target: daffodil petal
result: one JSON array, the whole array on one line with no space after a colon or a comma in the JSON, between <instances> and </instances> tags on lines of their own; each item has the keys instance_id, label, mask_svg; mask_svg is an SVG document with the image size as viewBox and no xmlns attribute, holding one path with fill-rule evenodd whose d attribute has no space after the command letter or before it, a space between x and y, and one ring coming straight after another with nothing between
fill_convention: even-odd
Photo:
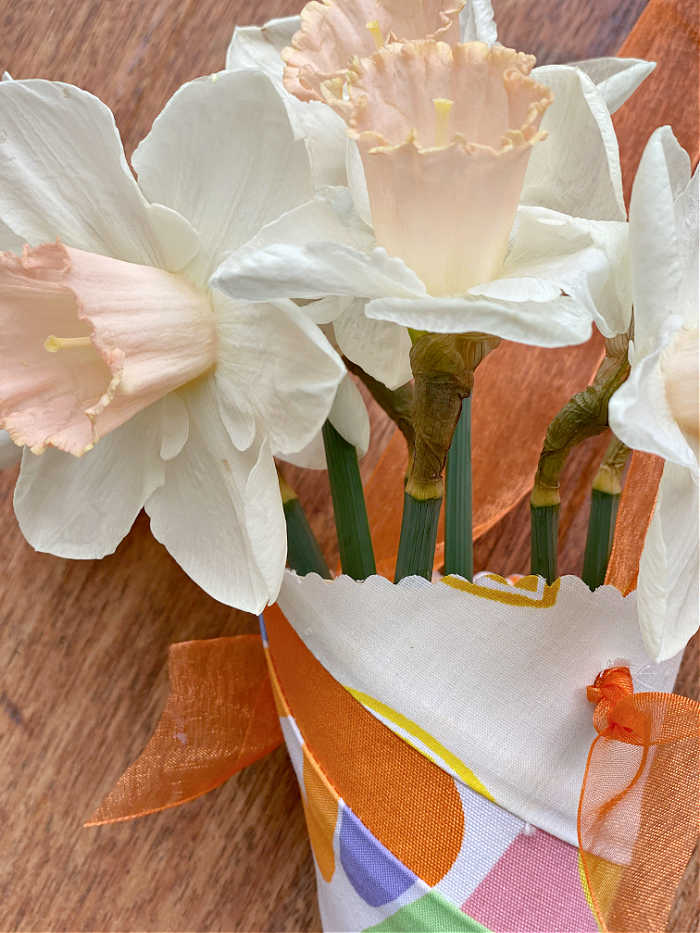
<instances>
[{"instance_id":1,"label":"daffodil petal","mask_svg":"<svg viewBox=\"0 0 700 933\"><path fill-rule=\"evenodd\" d=\"M543 117L541 129L548 133L548 138L534 148L528 166L520 203L545 207L576 216L599 220L626 220L626 212L623 195L618 143L605 98L589 77L576 67L565 65L547 65L533 69L532 77L553 91L554 101Z\"/></svg>"},{"instance_id":2,"label":"daffodil petal","mask_svg":"<svg viewBox=\"0 0 700 933\"><path fill-rule=\"evenodd\" d=\"M347 373L339 386L328 419L345 440L357 448L358 456L363 458L369 446L370 432L369 417L365 403L351 375ZM320 431L304 449L291 454L280 454L280 458L299 467L309 469L327 469L322 433Z\"/></svg>"},{"instance_id":3,"label":"daffodil petal","mask_svg":"<svg viewBox=\"0 0 700 933\"><path fill-rule=\"evenodd\" d=\"M65 558L96 559L112 553L128 532L146 500L164 481L164 464L160 457L162 416L161 403L155 403L106 436L91 450L79 458L51 447L38 457L25 449L14 497L15 512L25 538L37 550Z\"/></svg>"},{"instance_id":4,"label":"daffodil petal","mask_svg":"<svg viewBox=\"0 0 700 933\"><path fill-rule=\"evenodd\" d=\"M195 282L204 284L225 253L232 251L255 235L265 223L310 198L312 191L308 156L303 142L295 139L283 102L270 79L259 71L243 70L217 73L185 84L173 95L134 154L133 161L142 189L151 200L168 206L184 216L199 234L201 252L188 271Z\"/></svg>"},{"instance_id":5,"label":"daffodil petal","mask_svg":"<svg viewBox=\"0 0 700 933\"><path fill-rule=\"evenodd\" d=\"M699 535L698 522L699 503L697 474L672 463L665 463L654 513L645 541L640 563L637 593L639 623L646 648L654 661L662 661L674 656L683 649L698 628L698 594L699 588L697 552Z\"/></svg>"},{"instance_id":6,"label":"daffodil petal","mask_svg":"<svg viewBox=\"0 0 700 933\"><path fill-rule=\"evenodd\" d=\"M257 67L264 71L269 77L281 80L283 71L282 50L290 44L293 36L300 28L301 20L300 15L271 19L262 26L237 26L228 47L226 57L226 69L231 70L243 67Z\"/></svg>"},{"instance_id":7,"label":"daffodil petal","mask_svg":"<svg viewBox=\"0 0 700 933\"><path fill-rule=\"evenodd\" d=\"M286 538L281 499L274 462L266 441L241 452L232 447L227 431L219 415L213 377L198 380L180 393L189 413L190 423L189 439L179 455L165 464L165 483L150 496L144 507L151 518L151 531L191 578L213 598L246 611L257 613L276 597L285 564Z\"/></svg>"},{"instance_id":8,"label":"daffodil petal","mask_svg":"<svg viewBox=\"0 0 700 933\"><path fill-rule=\"evenodd\" d=\"M686 275L693 263L692 244L694 238L697 264L697 204L681 196L690 188L690 159L675 138L670 127L656 129L649 140L642 157L633 188L630 211L630 242L631 272L635 303L635 342L638 354L646 354L659 344L675 317L682 314L680 297ZM692 209L695 213L695 232L693 228Z\"/></svg>"},{"instance_id":9,"label":"daffodil petal","mask_svg":"<svg viewBox=\"0 0 700 933\"><path fill-rule=\"evenodd\" d=\"M365 307L365 313L370 318L388 321L415 329L441 333L481 332L526 344L545 347L567 346L584 342L590 337L592 325L591 318L586 308L572 298L563 295L546 301L529 300L513 301L474 295L453 298L435 298L430 296L411 298L381 298L370 301ZM549 293L547 286L542 285L541 296Z\"/></svg>"},{"instance_id":10,"label":"daffodil petal","mask_svg":"<svg viewBox=\"0 0 700 933\"><path fill-rule=\"evenodd\" d=\"M661 363L663 346L653 353L635 362L627 380L610 399L608 412L610 426L615 434L631 448L655 454L686 469L697 470L697 457L674 418L668 403Z\"/></svg>"},{"instance_id":11,"label":"daffodil petal","mask_svg":"<svg viewBox=\"0 0 700 933\"><path fill-rule=\"evenodd\" d=\"M163 211L148 204L130 172L112 113L98 98L72 85L35 79L0 83L0 124L3 136L0 170L0 217L22 241L34 245L59 239L67 245L127 261L160 266L176 272L160 245L160 238L168 224L166 254L174 250L179 255L193 248L190 235L183 231L187 244L184 248L175 242L179 225L177 216L163 217Z\"/></svg>"},{"instance_id":12,"label":"daffodil petal","mask_svg":"<svg viewBox=\"0 0 700 933\"><path fill-rule=\"evenodd\" d=\"M460 13L461 41L465 42L477 40L492 45L498 41L496 24L491 0L468 0Z\"/></svg>"},{"instance_id":13,"label":"daffodil petal","mask_svg":"<svg viewBox=\"0 0 700 933\"><path fill-rule=\"evenodd\" d=\"M22 448L14 444L6 431L0 429L0 470L8 468L18 462L22 454Z\"/></svg>"},{"instance_id":14,"label":"daffodil petal","mask_svg":"<svg viewBox=\"0 0 700 933\"><path fill-rule=\"evenodd\" d=\"M227 51L226 68L230 70L241 68L259 68L273 80L281 95L297 137L304 139L308 149L315 188L330 185L344 185L346 181L344 158L346 142L345 123L328 106L318 101L302 102L285 90L282 83L283 63L281 56L282 49L290 45L293 36L300 27L300 16L270 20L262 26L236 27Z\"/></svg>"},{"instance_id":15,"label":"daffodil petal","mask_svg":"<svg viewBox=\"0 0 700 933\"><path fill-rule=\"evenodd\" d=\"M320 430L329 413L345 369L339 357L319 328L291 300L254 304L234 301L214 292L217 321L219 357L215 375L218 401L223 420L227 422L226 414L237 409L243 400L255 423L264 425L273 451L290 452L304 448Z\"/></svg>"},{"instance_id":16,"label":"daffodil petal","mask_svg":"<svg viewBox=\"0 0 700 933\"><path fill-rule=\"evenodd\" d=\"M409 357L411 345L410 337L405 329L392 323L367 318L364 313L364 300L358 299L351 304L344 313L333 322L335 337L340 349L345 356L360 366L366 373L382 382L390 389L395 389L412 379L412 374Z\"/></svg>"},{"instance_id":17,"label":"daffodil petal","mask_svg":"<svg viewBox=\"0 0 700 933\"><path fill-rule=\"evenodd\" d=\"M615 112L637 89L641 84L652 72L656 66L656 62L632 58L602 57L573 62L568 64L585 72L592 80L602 95L611 114Z\"/></svg>"},{"instance_id":18,"label":"daffodil petal","mask_svg":"<svg viewBox=\"0 0 700 933\"><path fill-rule=\"evenodd\" d=\"M7 225L0 220L0 251L5 252L12 252L20 254L26 241L13 232Z\"/></svg>"},{"instance_id":19,"label":"daffodil petal","mask_svg":"<svg viewBox=\"0 0 700 933\"><path fill-rule=\"evenodd\" d=\"M611 337L627 330L630 322L632 306L628 261L628 224L617 221L591 221L542 208L520 207L512 237L511 248L503 269L503 277L488 285L475 287L472 292L508 297L502 290L508 279L516 279L524 297L527 292L525 279L544 280L577 300L585 307L604 336Z\"/></svg>"}]
</instances>

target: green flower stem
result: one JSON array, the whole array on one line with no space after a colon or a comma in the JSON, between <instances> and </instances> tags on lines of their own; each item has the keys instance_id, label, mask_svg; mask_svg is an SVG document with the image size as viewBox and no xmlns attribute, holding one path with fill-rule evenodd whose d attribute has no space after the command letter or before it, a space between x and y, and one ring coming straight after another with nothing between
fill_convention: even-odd
<instances>
[{"instance_id":1,"label":"green flower stem","mask_svg":"<svg viewBox=\"0 0 700 933\"><path fill-rule=\"evenodd\" d=\"M342 571L353 579L361 580L375 573L376 569L356 449L339 434L330 422L326 421L323 428L323 437L336 526Z\"/></svg>"},{"instance_id":2,"label":"green flower stem","mask_svg":"<svg viewBox=\"0 0 700 933\"><path fill-rule=\"evenodd\" d=\"M569 454L573 448L587 438L597 435L607 428L609 399L628 377L630 367L628 360L629 335L624 334L606 341L606 354L591 385L573 397L559 412L549 426L540 458L531 497L532 532L531 543L531 572L541 574L550 582L557 578L557 530L560 499L560 477Z\"/></svg>"},{"instance_id":3,"label":"green flower stem","mask_svg":"<svg viewBox=\"0 0 700 933\"><path fill-rule=\"evenodd\" d=\"M550 585L557 577L557 557L559 504L537 506L531 505L531 573L544 577Z\"/></svg>"},{"instance_id":4,"label":"green flower stem","mask_svg":"<svg viewBox=\"0 0 700 933\"><path fill-rule=\"evenodd\" d=\"M614 535L616 518L622 489L622 475L631 450L614 436L607 450L593 484L591 507L582 576L583 580L592 591L604 583Z\"/></svg>"},{"instance_id":5,"label":"green flower stem","mask_svg":"<svg viewBox=\"0 0 700 933\"><path fill-rule=\"evenodd\" d=\"M287 531L287 565L301 576L314 572L327 579L332 577L322 553L319 545L312 531L303 508L295 492L282 475L278 474Z\"/></svg>"},{"instance_id":6,"label":"green flower stem","mask_svg":"<svg viewBox=\"0 0 700 933\"><path fill-rule=\"evenodd\" d=\"M417 499L405 492L404 499L404 507L395 576L395 583L408 576L417 575L430 580L432 576L437 533L442 498Z\"/></svg>"},{"instance_id":7,"label":"green flower stem","mask_svg":"<svg viewBox=\"0 0 700 933\"><path fill-rule=\"evenodd\" d=\"M498 345L500 339L481 334L436 334L412 332L411 366L414 377L413 425L415 433L414 453L410 459L406 482L403 518L396 574L396 581L409 574L418 574L430 579L432 575L438 518L444 491L444 471L448 453L462 410L462 400L470 396L474 381L474 371L483 358Z\"/></svg>"},{"instance_id":8,"label":"green flower stem","mask_svg":"<svg viewBox=\"0 0 700 933\"><path fill-rule=\"evenodd\" d=\"M463 398L461 413L447 456L445 511L445 574L457 574L469 580L473 579L472 502L471 425L471 397Z\"/></svg>"}]
</instances>

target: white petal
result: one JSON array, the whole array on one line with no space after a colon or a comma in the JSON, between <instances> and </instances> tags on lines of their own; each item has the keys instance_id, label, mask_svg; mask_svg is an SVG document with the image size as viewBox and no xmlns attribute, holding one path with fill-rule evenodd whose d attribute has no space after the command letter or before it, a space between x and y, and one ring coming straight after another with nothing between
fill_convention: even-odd
<instances>
[{"instance_id":1,"label":"white petal","mask_svg":"<svg viewBox=\"0 0 700 933\"><path fill-rule=\"evenodd\" d=\"M261 27L251 26L236 28L227 52L226 68L230 70L241 68L259 68L276 84L286 108L297 138L303 138L308 148L315 188L329 185L341 185L346 183L344 157L347 134L343 120L326 105L319 102L302 102L284 90L282 82L283 66L281 50L291 44L292 35L300 28L300 16L271 20Z\"/></svg>"},{"instance_id":2,"label":"white petal","mask_svg":"<svg viewBox=\"0 0 700 933\"><path fill-rule=\"evenodd\" d=\"M366 406L361 394L350 374L346 374L339 386L329 417L330 421L343 438L357 448L359 457L364 456L369 448L370 438L370 422Z\"/></svg>"},{"instance_id":3,"label":"white petal","mask_svg":"<svg viewBox=\"0 0 700 933\"><path fill-rule=\"evenodd\" d=\"M698 594L699 590L698 569L698 475L674 464L667 463L664 468L655 509L645 542L640 564L637 594L639 622L646 648L653 659L659 661L672 657L682 650L698 628Z\"/></svg>"},{"instance_id":4,"label":"white petal","mask_svg":"<svg viewBox=\"0 0 700 933\"><path fill-rule=\"evenodd\" d=\"M304 448L321 428L331 409L338 385L345 373L345 367L318 327L291 301L253 304L233 301L215 292L213 296L219 342L219 358L215 374L219 406L223 420L228 424L230 412L233 418L243 402L258 429L268 437L275 452L292 452ZM231 436L236 444L242 446L237 432Z\"/></svg>"},{"instance_id":5,"label":"white petal","mask_svg":"<svg viewBox=\"0 0 700 933\"><path fill-rule=\"evenodd\" d=\"M355 211L368 226L372 226L371 210L366 179L362 160L357 143L354 139L347 138L346 169L349 189L352 195Z\"/></svg>"},{"instance_id":6,"label":"white petal","mask_svg":"<svg viewBox=\"0 0 700 933\"><path fill-rule=\"evenodd\" d=\"M645 79L649 76L656 66L655 62L631 58L604 57L578 61L570 63L573 67L577 67L589 76L603 96L610 113L614 113L632 95Z\"/></svg>"},{"instance_id":7,"label":"white petal","mask_svg":"<svg viewBox=\"0 0 700 933\"><path fill-rule=\"evenodd\" d=\"M127 533L147 498L164 481L164 466L159 456L161 444L161 403L156 403L101 439L93 449L79 458L52 448L38 457L25 450L14 498L14 507L21 529L27 540L36 550L67 558L94 559L112 553Z\"/></svg>"},{"instance_id":8,"label":"white petal","mask_svg":"<svg viewBox=\"0 0 700 933\"><path fill-rule=\"evenodd\" d=\"M354 211L351 195L347 189L329 189L328 193L319 196L266 226L251 242L225 259L212 278L212 284L232 297L257 301L280 297L305 298L322 298L332 294L362 297L421 294L425 292L425 285L399 258L389 256L383 248L373 248L374 240L370 230Z\"/></svg>"},{"instance_id":9,"label":"white petal","mask_svg":"<svg viewBox=\"0 0 700 933\"><path fill-rule=\"evenodd\" d=\"M697 458L674 418L667 400L664 378L660 363L663 350L659 349L654 353L634 363L629 378L611 398L609 404L609 423L614 433L626 444L633 449L656 454L687 469L697 469Z\"/></svg>"},{"instance_id":10,"label":"white petal","mask_svg":"<svg viewBox=\"0 0 700 933\"><path fill-rule=\"evenodd\" d=\"M303 143L295 139L283 104L271 81L263 73L244 70L214 74L185 84L173 95L132 157L142 189L151 200L173 208L188 219L200 236L201 253L189 271L194 281L205 282L225 252L231 251L250 239L266 223L311 197L310 163Z\"/></svg>"},{"instance_id":11,"label":"white petal","mask_svg":"<svg viewBox=\"0 0 700 933\"><path fill-rule=\"evenodd\" d=\"M591 319L586 310L572 298L563 296L547 301L509 301L473 295L469 295L459 298L435 298L430 296L404 299L400 298L374 299L364 307L367 317L389 321L416 329L442 333L481 332L526 344L547 347L567 346L584 342L591 334ZM541 294L547 294L544 287Z\"/></svg>"},{"instance_id":12,"label":"white petal","mask_svg":"<svg viewBox=\"0 0 700 933\"><path fill-rule=\"evenodd\" d=\"M331 323L348 309L353 304L356 299L345 296L328 296L328 297L315 300L309 300L301 305L307 317L317 325L326 325Z\"/></svg>"},{"instance_id":13,"label":"white petal","mask_svg":"<svg viewBox=\"0 0 700 933\"><path fill-rule=\"evenodd\" d=\"M363 457L368 450L370 437L370 427L369 416L363 398L350 374L346 374L339 387L328 419L343 437L357 448L358 456ZM320 431L305 448L292 454L281 454L280 458L301 468L322 470L327 468L322 435Z\"/></svg>"},{"instance_id":14,"label":"white petal","mask_svg":"<svg viewBox=\"0 0 700 933\"><path fill-rule=\"evenodd\" d=\"M462 36L462 42L467 42L477 40L491 45L497 42L497 30L491 0L468 0L460 14L460 24Z\"/></svg>"},{"instance_id":15,"label":"white petal","mask_svg":"<svg viewBox=\"0 0 700 933\"><path fill-rule=\"evenodd\" d=\"M604 336L611 337L627 330L631 319L632 303L628 262L628 224L617 221L591 221L540 208L520 207L512 237L511 249L504 265L503 274L506 278L490 284L486 291L481 285L471 291L501 297L494 287L501 289L506 279L516 278L519 285L525 277L547 281L578 300L588 311Z\"/></svg>"},{"instance_id":16,"label":"white petal","mask_svg":"<svg viewBox=\"0 0 700 933\"><path fill-rule=\"evenodd\" d=\"M690 178L690 159L678 143L669 127L660 127L651 137L644 151L634 183L630 211L630 249L632 282L635 306L635 342L639 353L648 354L663 340L673 322L674 317L682 313L679 304L681 290L690 258L681 246L680 231L685 229L685 217L679 225L675 204L687 188ZM686 232L684 242L693 241Z\"/></svg>"},{"instance_id":17,"label":"white petal","mask_svg":"<svg viewBox=\"0 0 700 933\"><path fill-rule=\"evenodd\" d=\"M6 431L0 429L0 471L12 466L18 462L22 455L22 448L14 444Z\"/></svg>"},{"instance_id":18,"label":"white petal","mask_svg":"<svg viewBox=\"0 0 700 933\"><path fill-rule=\"evenodd\" d=\"M128 167L112 114L104 104L91 94L70 85L39 80L0 82L0 120L3 136L0 170L0 216L23 241L35 245L60 239L69 246L138 263L168 266L160 247L158 229L162 230L163 218L157 207L154 212L143 196Z\"/></svg>"},{"instance_id":19,"label":"white petal","mask_svg":"<svg viewBox=\"0 0 700 933\"><path fill-rule=\"evenodd\" d=\"M165 461L171 460L180 453L188 439L189 431L189 418L186 406L177 392L171 392L161 401L161 417L162 415L160 457Z\"/></svg>"},{"instance_id":20,"label":"white petal","mask_svg":"<svg viewBox=\"0 0 700 933\"><path fill-rule=\"evenodd\" d=\"M395 389L412 379L412 374L409 357L411 345L410 338L405 328L388 322L369 319L364 313L364 300L355 300L349 308L333 322L334 332L339 348L346 357L362 367L365 372L384 383L389 389Z\"/></svg>"},{"instance_id":21,"label":"white petal","mask_svg":"<svg viewBox=\"0 0 700 933\"><path fill-rule=\"evenodd\" d=\"M535 147L531 154L520 203L546 207L576 216L599 220L623 220L627 217L623 196L618 143L605 99L589 77L575 67L564 65L549 65L534 69L531 76L553 90L554 101L543 117L540 129L548 131L548 138Z\"/></svg>"},{"instance_id":22,"label":"white petal","mask_svg":"<svg viewBox=\"0 0 700 933\"><path fill-rule=\"evenodd\" d=\"M227 51L226 60L226 69L231 70L243 67L261 68L270 78L282 78L283 68L281 53L284 48L291 44L292 37L300 29L300 16L272 19L260 27L254 26L236 27Z\"/></svg>"},{"instance_id":23,"label":"white petal","mask_svg":"<svg viewBox=\"0 0 700 933\"><path fill-rule=\"evenodd\" d=\"M0 252L13 252L16 254L20 254L26 241L15 233L4 223L0 219Z\"/></svg>"},{"instance_id":24,"label":"white petal","mask_svg":"<svg viewBox=\"0 0 700 933\"><path fill-rule=\"evenodd\" d=\"M277 596L286 556L286 534L280 493L274 463L266 441L242 453L233 447L218 412L213 378L204 378L180 392L187 407L190 420L189 438L181 453L165 465L165 484L147 500L145 507L151 518L151 531L193 580L212 597L243 610L257 613Z\"/></svg>"}]
</instances>

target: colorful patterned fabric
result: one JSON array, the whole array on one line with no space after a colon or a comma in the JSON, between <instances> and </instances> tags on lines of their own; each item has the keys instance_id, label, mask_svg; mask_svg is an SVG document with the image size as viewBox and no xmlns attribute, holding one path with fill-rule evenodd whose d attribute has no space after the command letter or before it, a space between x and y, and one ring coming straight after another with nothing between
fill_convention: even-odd
<instances>
[{"instance_id":1,"label":"colorful patterned fabric","mask_svg":"<svg viewBox=\"0 0 700 933\"><path fill-rule=\"evenodd\" d=\"M462 931L587 933L598 929L586 896L576 848L505 810L402 739L372 715L317 662L277 608L266 611L263 635L281 726L300 786L316 865L318 894L325 931Z\"/></svg>"}]
</instances>

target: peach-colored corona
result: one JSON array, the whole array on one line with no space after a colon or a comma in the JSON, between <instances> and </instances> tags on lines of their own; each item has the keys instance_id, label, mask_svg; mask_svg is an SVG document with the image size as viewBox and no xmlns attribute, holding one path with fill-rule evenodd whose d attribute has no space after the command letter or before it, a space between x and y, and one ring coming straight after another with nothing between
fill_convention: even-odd
<instances>
[{"instance_id":1,"label":"peach-colored corona","mask_svg":"<svg viewBox=\"0 0 700 933\"><path fill-rule=\"evenodd\" d=\"M0 351L4 359L0 404L0 422L17 445L24 445L39 454L50 445L80 457L102 436L122 424L139 411L214 366L216 350L216 322L207 295L193 287L183 276L66 247L59 242L32 248L26 245L23 255L0 253Z\"/></svg>"},{"instance_id":2,"label":"peach-colored corona","mask_svg":"<svg viewBox=\"0 0 700 933\"><path fill-rule=\"evenodd\" d=\"M319 0L312 0L301 11L301 29L293 36L291 46L282 51L285 64L284 80L287 90L303 100L323 100L321 86L326 82L335 80L342 87L344 74L353 59L370 55L388 41L434 37L452 43L459 42L459 15L465 0Z\"/></svg>"}]
</instances>

